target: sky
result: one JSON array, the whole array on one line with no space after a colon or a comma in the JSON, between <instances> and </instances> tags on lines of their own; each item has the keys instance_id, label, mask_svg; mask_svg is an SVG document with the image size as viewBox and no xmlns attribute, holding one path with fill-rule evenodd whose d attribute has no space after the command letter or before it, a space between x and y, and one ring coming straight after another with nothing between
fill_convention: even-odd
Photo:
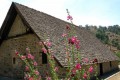
<instances>
[{"instance_id":1,"label":"sky","mask_svg":"<svg viewBox=\"0 0 120 80\"><path fill-rule=\"evenodd\" d=\"M120 25L120 0L0 0L0 26L1 26L11 5L12 2L16 2L27 6L31 8L35 9L48 14L61 19L67 21L67 14L66 9L68 9L73 18L73 23L77 25L81 25L85 26L86 24L91 25L95 25L100 26L98 25L105 26L116 25L116 24Z\"/></svg>"}]
</instances>

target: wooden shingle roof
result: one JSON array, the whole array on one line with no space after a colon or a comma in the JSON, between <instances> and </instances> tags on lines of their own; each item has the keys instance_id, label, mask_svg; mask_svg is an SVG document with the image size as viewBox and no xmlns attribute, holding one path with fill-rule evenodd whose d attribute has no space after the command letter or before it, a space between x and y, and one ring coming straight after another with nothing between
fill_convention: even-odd
<instances>
[{"instance_id":1,"label":"wooden shingle roof","mask_svg":"<svg viewBox=\"0 0 120 80\"><path fill-rule=\"evenodd\" d=\"M9 14L12 15L11 13L16 12L17 12L22 19L28 27L30 27L37 36L42 40L44 40L44 36L47 35L49 35L50 38L54 44L55 45L59 45L56 43L65 30L66 23L67 25L68 23L64 21L49 15L39 11L33 9L22 5L17 3L12 3L12 5L10 9L14 9L13 10L9 10L8 14L6 15L8 16ZM91 60L95 58L97 58L99 63L101 63L105 62L118 60L119 58L114 54L103 44L90 32L87 30L83 28L77 27L75 27L75 29L77 33L77 35L80 41L80 51L82 58L89 58ZM65 59L65 53L61 52L63 51L63 48L60 44L59 48L54 47L55 51L56 51L55 54L56 59L59 61L62 66L66 66L66 62L64 61ZM4 35L6 30L4 29L8 29L8 30L9 32L9 28L7 28L6 23L7 25L7 21L6 20L9 20L9 17L6 17L6 18L2 26L0 34L1 36L1 39L4 38L2 35ZM57 53L58 50L61 53Z\"/></svg>"}]
</instances>

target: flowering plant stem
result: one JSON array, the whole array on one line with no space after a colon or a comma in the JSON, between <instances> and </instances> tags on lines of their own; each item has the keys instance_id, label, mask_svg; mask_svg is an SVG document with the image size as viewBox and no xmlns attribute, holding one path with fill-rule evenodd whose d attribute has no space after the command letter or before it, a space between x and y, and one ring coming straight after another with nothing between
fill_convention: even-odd
<instances>
[{"instance_id":1,"label":"flowering plant stem","mask_svg":"<svg viewBox=\"0 0 120 80\"><path fill-rule=\"evenodd\" d=\"M88 59L87 61L82 61L81 54L80 56L80 51L79 47L80 48L79 44L80 42L77 36L76 37L76 32L75 28L76 28L73 23L72 19L73 19L71 15L69 13L67 9L68 17L67 16L68 20L70 20L71 23L70 26L68 24L65 31L69 33L63 35L62 38L65 42L65 45L64 45L66 53L65 58L67 58L67 62L65 61L63 62L66 62L67 66L67 71L64 79L61 80L90 80L90 75L93 71L93 67L91 66L87 66L87 69L84 68L82 63L84 63L82 62L88 63ZM57 73L56 64L54 54L50 51L51 45L51 43L49 39L46 40L48 41L42 42L41 40L40 44L42 47L42 49L41 49L43 53L47 55L48 63L49 67L49 71L50 71L46 78L46 80L60 80ZM17 54L23 61L27 67L27 70L30 70L26 72L27 76L26 75L25 80L41 80L43 79L39 77L41 77L39 73L37 68L37 64L34 59L34 56L31 55L29 49L27 49L28 52L27 56L23 56L23 55L17 53ZM95 75L97 80L98 80L97 75L98 74L97 71L97 65L95 65L95 69L96 71ZM94 62L97 62L97 59L95 59ZM56 53L57 55L57 52Z\"/></svg>"},{"instance_id":2,"label":"flowering plant stem","mask_svg":"<svg viewBox=\"0 0 120 80\"><path fill-rule=\"evenodd\" d=\"M59 80L58 77L58 76L55 71L54 69L55 67L55 63L53 57L51 60L51 57L49 53L47 53L49 62L51 75L52 79L52 80L56 79L54 80Z\"/></svg>"}]
</instances>

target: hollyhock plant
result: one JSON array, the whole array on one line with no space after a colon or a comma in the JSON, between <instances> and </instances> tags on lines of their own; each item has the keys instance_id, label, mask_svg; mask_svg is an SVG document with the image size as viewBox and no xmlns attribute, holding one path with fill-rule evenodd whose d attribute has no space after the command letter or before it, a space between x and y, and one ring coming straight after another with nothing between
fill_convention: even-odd
<instances>
[{"instance_id":1,"label":"hollyhock plant","mask_svg":"<svg viewBox=\"0 0 120 80\"><path fill-rule=\"evenodd\" d=\"M91 65L88 71L91 73L93 72L93 67Z\"/></svg>"},{"instance_id":2,"label":"hollyhock plant","mask_svg":"<svg viewBox=\"0 0 120 80\"><path fill-rule=\"evenodd\" d=\"M27 74L25 74L24 78L25 80L29 79L29 75Z\"/></svg>"},{"instance_id":3,"label":"hollyhock plant","mask_svg":"<svg viewBox=\"0 0 120 80\"><path fill-rule=\"evenodd\" d=\"M66 37L68 35L64 33L63 32L62 37Z\"/></svg>"},{"instance_id":4,"label":"hollyhock plant","mask_svg":"<svg viewBox=\"0 0 120 80\"><path fill-rule=\"evenodd\" d=\"M18 55L20 53L16 50L15 49L15 54Z\"/></svg>"},{"instance_id":5,"label":"hollyhock plant","mask_svg":"<svg viewBox=\"0 0 120 80\"><path fill-rule=\"evenodd\" d=\"M89 62L88 58L84 58L83 61L83 62L88 63Z\"/></svg>"},{"instance_id":6,"label":"hollyhock plant","mask_svg":"<svg viewBox=\"0 0 120 80\"><path fill-rule=\"evenodd\" d=\"M77 70L81 69L81 67L80 63L77 63L75 67Z\"/></svg>"},{"instance_id":7,"label":"hollyhock plant","mask_svg":"<svg viewBox=\"0 0 120 80\"><path fill-rule=\"evenodd\" d=\"M76 74L76 70L78 69L75 68L73 69L72 70L72 74Z\"/></svg>"},{"instance_id":8,"label":"hollyhock plant","mask_svg":"<svg viewBox=\"0 0 120 80\"><path fill-rule=\"evenodd\" d=\"M47 47L51 47L52 45L52 44L48 38L44 43Z\"/></svg>"},{"instance_id":9,"label":"hollyhock plant","mask_svg":"<svg viewBox=\"0 0 120 80\"><path fill-rule=\"evenodd\" d=\"M86 58L82 59L82 56L80 54L80 50L79 50L81 46L80 47L80 42L79 37L76 36L74 28L75 28L72 21L73 20L72 15L71 17L68 11L66 12L68 13L67 20L70 20L71 24L65 26L66 29L64 33L62 34L60 34L60 40L58 40L58 44L59 42L61 46L62 45L63 45L63 49L60 53L60 54L64 53L65 54L63 58L65 58L63 62L65 62L67 67L66 66L65 70L66 68L65 73L63 78L59 77L58 74L61 69L56 64L55 60L57 60L56 58L57 53L59 53L59 51L57 52L54 51L58 51L52 49L53 45L59 49L59 44L58 45L54 45L55 44L51 42L53 41L49 39L50 37L48 38L44 41L40 41L39 44L41 48L41 51L47 55L47 64L49 67L49 71L47 71L44 73L41 74L46 76L42 77L39 71L38 71L39 69L38 64L35 60L35 58L31 53L29 48L26 48L26 55L21 55L23 54L18 53L18 51L15 51L15 54L20 57L20 59L24 62L25 66L25 75L24 79L27 80L43 80L41 79L50 80L90 80L90 74L94 72L92 71L98 68L93 68L93 66L87 66L87 70L82 63L83 62L87 63L90 62L94 63L94 64L98 62L99 61L95 58L93 61L89 61L88 58ZM97 74L98 73L94 74L97 75ZM54 54L55 53L56 53L56 55Z\"/></svg>"},{"instance_id":10,"label":"hollyhock plant","mask_svg":"<svg viewBox=\"0 0 120 80\"><path fill-rule=\"evenodd\" d=\"M99 61L95 58L93 61L93 63L97 63Z\"/></svg>"},{"instance_id":11,"label":"hollyhock plant","mask_svg":"<svg viewBox=\"0 0 120 80\"><path fill-rule=\"evenodd\" d=\"M25 49L27 50L25 51L30 52L30 49L28 48Z\"/></svg>"},{"instance_id":12,"label":"hollyhock plant","mask_svg":"<svg viewBox=\"0 0 120 80\"><path fill-rule=\"evenodd\" d=\"M27 59L25 58L27 57L22 55L21 58L23 60Z\"/></svg>"},{"instance_id":13,"label":"hollyhock plant","mask_svg":"<svg viewBox=\"0 0 120 80\"><path fill-rule=\"evenodd\" d=\"M28 59L30 59L34 60L34 56L29 53L27 56Z\"/></svg>"},{"instance_id":14,"label":"hollyhock plant","mask_svg":"<svg viewBox=\"0 0 120 80\"><path fill-rule=\"evenodd\" d=\"M51 77L46 77L46 80L52 80Z\"/></svg>"},{"instance_id":15,"label":"hollyhock plant","mask_svg":"<svg viewBox=\"0 0 120 80\"><path fill-rule=\"evenodd\" d=\"M47 53L47 50L44 48L42 48L42 52Z\"/></svg>"},{"instance_id":16,"label":"hollyhock plant","mask_svg":"<svg viewBox=\"0 0 120 80\"><path fill-rule=\"evenodd\" d=\"M76 49L80 49L80 47L79 43L77 44L75 44Z\"/></svg>"},{"instance_id":17,"label":"hollyhock plant","mask_svg":"<svg viewBox=\"0 0 120 80\"><path fill-rule=\"evenodd\" d=\"M78 43L78 46L80 41L76 38L78 37L74 36L68 39L69 44L73 44L71 45L76 44L77 45Z\"/></svg>"},{"instance_id":18,"label":"hollyhock plant","mask_svg":"<svg viewBox=\"0 0 120 80\"><path fill-rule=\"evenodd\" d=\"M37 75L39 75L39 72L36 70L33 72Z\"/></svg>"},{"instance_id":19,"label":"hollyhock plant","mask_svg":"<svg viewBox=\"0 0 120 80\"><path fill-rule=\"evenodd\" d=\"M77 38L73 36L74 37L69 38L68 41L69 39L69 44L73 44L72 45L76 43L77 39Z\"/></svg>"},{"instance_id":20,"label":"hollyhock plant","mask_svg":"<svg viewBox=\"0 0 120 80\"><path fill-rule=\"evenodd\" d=\"M55 67L54 70L56 72L58 72L58 67Z\"/></svg>"},{"instance_id":21,"label":"hollyhock plant","mask_svg":"<svg viewBox=\"0 0 120 80\"><path fill-rule=\"evenodd\" d=\"M35 78L31 77L27 80L35 80L33 79Z\"/></svg>"},{"instance_id":22,"label":"hollyhock plant","mask_svg":"<svg viewBox=\"0 0 120 80\"><path fill-rule=\"evenodd\" d=\"M29 71L29 67L27 66L25 66L25 71Z\"/></svg>"},{"instance_id":23,"label":"hollyhock plant","mask_svg":"<svg viewBox=\"0 0 120 80\"><path fill-rule=\"evenodd\" d=\"M85 72L83 75L84 80L85 79L87 79L87 74Z\"/></svg>"},{"instance_id":24,"label":"hollyhock plant","mask_svg":"<svg viewBox=\"0 0 120 80\"><path fill-rule=\"evenodd\" d=\"M38 65L36 61L34 61L33 65L34 63L34 66L37 66Z\"/></svg>"},{"instance_id":25,"label":"hollyhock plant","mask_svg":"<svg viewBox=\"0 0 120 80\"><path fill-rule=\"evenodd\" d=\"M21 60L25 63L25 75L24 79L27 80L41 80L40 77L39 71L38 71L37 67L37 63L34 59L34 56L29 53L25 54L27 55L18 54L17 56L19 56ZM28 52L28 50L25 51ZM15 50L15 52L16 52L16 51Z\"/></svg>"},{"instance_id":26,"label":"hollyhock plant","mask_svg":"<svg viewBox=\"0 0 120 80\"><path fill-rule=\"evenodd\" d=\"M67 18L67 20L73 20L72 16L68 15Z\"/></svg>"}]
</instances>

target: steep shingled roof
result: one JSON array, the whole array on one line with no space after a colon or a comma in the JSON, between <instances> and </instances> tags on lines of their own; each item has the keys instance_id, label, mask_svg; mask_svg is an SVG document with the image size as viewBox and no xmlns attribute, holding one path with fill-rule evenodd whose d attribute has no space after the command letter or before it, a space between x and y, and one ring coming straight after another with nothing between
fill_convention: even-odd
<instances>
[{"instance_id":1,"label":"steep shingled roof","mask_svg":"<svg viewBox=\"0 0 120 80\"><path fill-rule=\"evenodd\" d=\"M69 23L44 13L33 9L22 5L17 3L12 3L12 5L11 9L13 9L13 11L11 11L11 13L16 11L20 16L27 26L31 28L36 35L41 39L44 40L44 35L49 35L50 38L54 44L55 45L59 45L56 43L62 34L65 30L65 28L66 24L70 24ZM77 33L77 35L80 40L80 44L81 48L80 47L80 52L83 58L87 58L86 57L90 59L91 60L95 58L97 58L99 63L105 62L118 60L119 58L115 55L103 44L90 32L87 30L83 28L77 27L76 25L75 29ZM60 52L61 51L61 53L55 53L55 56L58 61L59 61L62 66L67 66L65 60L64 62L65 58L65 53L62 52L63 50L63 48L60 44L59 48L54 47L55 50ZM6 23L4 22L1 29L1 33L0 31L1 38L3 38L2 35L5 34L5 29L8 29L6 25L5 25L7 22ZM10 14L10 11L9 10L8 15ZM6 20L9 20L9 16L8 19Z\"/></svg>"}]
</instances>

